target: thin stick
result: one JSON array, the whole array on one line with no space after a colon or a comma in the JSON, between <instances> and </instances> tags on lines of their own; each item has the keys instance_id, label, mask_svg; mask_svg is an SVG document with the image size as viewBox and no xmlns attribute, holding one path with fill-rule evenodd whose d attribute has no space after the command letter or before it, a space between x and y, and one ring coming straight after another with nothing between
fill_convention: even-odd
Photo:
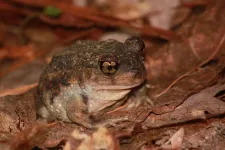
<instances>
[{"instance_id":1,"label":"thin stick","mask_svg":"<svg viewBox=\"0 0 225 150\"><path fill-rule=\"evenodd\" d=\"M125 104L111 111L107 112L107 114L110 114L122 109L123 109L127 107L127 104Z\"/></svg>"},{"instance_id":2,"label":"thin stick","mask_svg":"<svg viewBox=\"0 0 225 150\"><path fill-rule=\"evenodd\" d=\"M217 47L216 48L216 49L206 60L201 63L196 67L190 71L188 72L187 72L179 77L175 80L165 89L160 93L154 96L156 98L166 93L180 80L186 77L193 72L206 64L214 58L219 52L225 40L225 33L224 33Z\"/></svg>"},{"instance_id":3,"label":"thin stick","mask_svg":"<svg viewBox=\"0 0 225 150\"><path fill-rule=\"evenodd\" d=\"M19 87L12 89L10 89L0 92L0 97L2 97L8 95L18 95L27 91L31 89L32 88L36 87L38 84L36 83L32 84L31 84Z\"/></svg>"}]
</instances>

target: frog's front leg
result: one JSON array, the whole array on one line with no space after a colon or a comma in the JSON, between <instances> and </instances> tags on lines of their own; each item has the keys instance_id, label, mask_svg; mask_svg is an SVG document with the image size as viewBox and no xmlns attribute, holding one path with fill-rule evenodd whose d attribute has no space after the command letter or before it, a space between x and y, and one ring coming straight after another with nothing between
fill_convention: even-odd
<instances>
[{"instance_id":1,"label":"frog's front leg","mask_svg":"<svg viewBox=\"0 0 225 150\"><path fill-rule=\"evenodd\" d=\"M85 101L85 97L81 95L76 95L74 96L69 98L66 103L66 112L67 116L70 121L78 124L83 126L87 128L93 128L93 125L90 119L90 115L89 114L87 105Z\"/></svg>"},{"instance_id":2,"label":"frog's front leg","mask_svg":"<svg viewBox=\"0 0 225 150\"><path fill-rule=\"evenodd\" d=\"M128 121L129 121L127 116L123 117L106 119L107 120L96 119L98 120L92 119L91 120L91 115L93 118L97 118L107 112L104 109L100 112L97 114L93 116L89 113L88 108L88 106L86 102L86 98L85 97L81 95L76 95L78 96L74 96L67 100L66 110L67 116L70 121L78 124L90 129L92 129L104 126L105 127L109 127L111 126L116 127L119 122Z\"/></svg>"},{"instance_id":3,"label":"frog's front leg","mask_svg":"<svg viewBox=\"0 0 225 150\"><path fill-rule=\"evenodd\" d=\"M148 95L148 90L149 90L147 86L147 84L145 84L141 85L140 87L138 87L132 91L133 93L129 99L128 102L128 108L134 108L138 107L143 104L148 104L146 105L154 106L154 104L150 97Z\"/></svg>"}]
</instances>

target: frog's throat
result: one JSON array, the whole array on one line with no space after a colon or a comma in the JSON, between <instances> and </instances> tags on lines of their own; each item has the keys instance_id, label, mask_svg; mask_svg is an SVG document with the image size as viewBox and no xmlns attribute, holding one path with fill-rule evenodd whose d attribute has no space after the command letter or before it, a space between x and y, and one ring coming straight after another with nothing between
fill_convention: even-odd
<instances>
[{"instance_id":1,"label":"frog's throat","mask_svg":"<svg viewBox=\"0 0 225 150\"><path fill-rule=\"evenodd\" d=\"M131 88L125 89L115 89L115 90L111 88L112 89L96 89L96 88L89 85L86 85L83 91L87 97L88 101L87 103L88 107L88 111L91 113L95 113L102 110L103 109L114 104L118 101L123 99L123 98L127 96L127 95L131 90Z\"/></svg>"},{"instance_id":2,"label":"frog's throat","mask_svg":"<svg viewBox=\"0 0 225 150\"><path fill-rule=\"evenodd\" d=\"M95 113L100 111L114 104L119 101L123 100L131 90L132 89L127 89L125 90L105 90L93 91L93 93L92 94L88 96L88 109L89 113Z\"/></svg>"}]
</instances>

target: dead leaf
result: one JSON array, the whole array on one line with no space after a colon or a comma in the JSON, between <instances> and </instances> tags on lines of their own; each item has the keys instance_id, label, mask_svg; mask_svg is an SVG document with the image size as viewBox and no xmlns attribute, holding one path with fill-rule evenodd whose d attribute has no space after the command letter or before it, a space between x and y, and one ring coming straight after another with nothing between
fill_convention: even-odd
<instances>
[{"instance_id":1,"label":"dead leaf","mask_svg":"<svg viewBox=\"0 0 225 150\"><path fill-rule=\"evenodd\" d=\"M9 89L5 91L1 91L0 93L0 97L6 96L9 95L18 95L23 93L37 86L39 84L35 83L33 84L24 86L16 88L17 89Z\"/></svg>"},{"instance_id":2,"label":"dead leaf","mask_svg":"<svg viewBox=\"0 0 225 150\"><path fill-rule=\"evenodd\" d=\"M72 133L72 139L67 142L64 148L64 150L102 150L100 149L109 150L119 150L119 147L117 139L115 139L111 133L105 128L104 127L100 127L91 135L85 134L87 133L82 133L76 130L75 129ZM73 140L77 140L82 142L77 146L75 146Z\"/></svg>"}]
</instances>

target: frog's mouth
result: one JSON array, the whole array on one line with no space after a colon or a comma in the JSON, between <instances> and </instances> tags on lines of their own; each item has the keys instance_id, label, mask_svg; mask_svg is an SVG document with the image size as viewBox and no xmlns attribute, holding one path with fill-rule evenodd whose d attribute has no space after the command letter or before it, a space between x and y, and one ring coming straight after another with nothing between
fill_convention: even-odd
<instances>
[{"instance_id":1,"label":"frog's mouth","mask_svg":"<svg viewBox=\"0 0 225 150\"><path fill-rule=\"evenodd\" d=\"M123 84L119 85L111 85L113 84L109 85L101 85L97 86L99 85L93 86L96 91L103 90L129 90L142 84L145 80L144 78L143 80L138 83L137 83L130 85L121 85Z\"/></svg>"}]
</instances>

